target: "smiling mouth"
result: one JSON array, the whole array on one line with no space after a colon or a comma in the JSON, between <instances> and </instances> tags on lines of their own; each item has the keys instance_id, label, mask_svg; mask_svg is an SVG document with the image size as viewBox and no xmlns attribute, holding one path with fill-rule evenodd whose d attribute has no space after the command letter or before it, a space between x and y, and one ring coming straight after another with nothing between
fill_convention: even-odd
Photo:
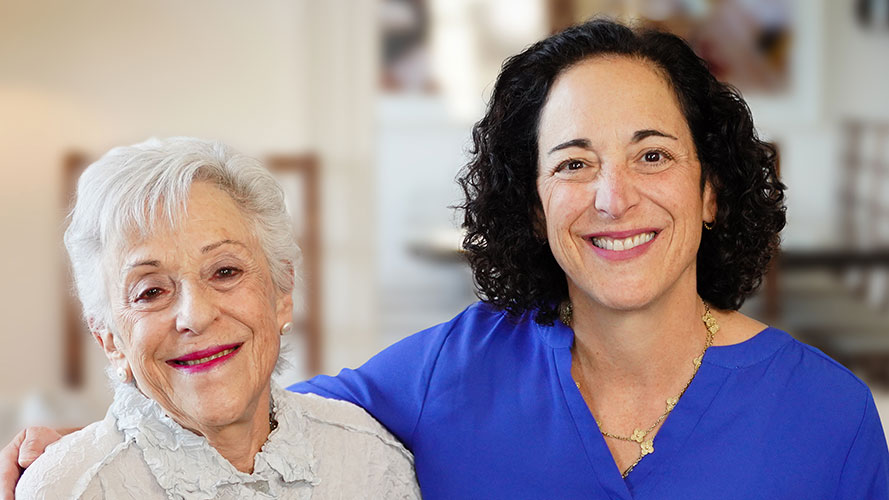
<instances>
[{"instance_id":1,"label":"smiling mouth","mask_svg":"<svg viewBox=\"0 0 889 500\"><path fill-rule=\"evenodd\" d=\"M605 250L616 251L626 251L651 241L655 236L657 232L653 232L641 233L627 238L619 239L604 237L592 237L590 240L594 246Z\"/></svg>"},{"instance_id":2,"label":"smiling mouth","mask_svg":"<svg viewBox=\"0 0 889 500\"><path fill-rule=\"evenodd\" d=\"M242 344L236 344L238 345L225 346L220 350L213 352L201 351L172 360L168 361L168 363L174 366L178 366L189 367L204 364L229 355L238 350Z\"/></svg>"}]
</instances>

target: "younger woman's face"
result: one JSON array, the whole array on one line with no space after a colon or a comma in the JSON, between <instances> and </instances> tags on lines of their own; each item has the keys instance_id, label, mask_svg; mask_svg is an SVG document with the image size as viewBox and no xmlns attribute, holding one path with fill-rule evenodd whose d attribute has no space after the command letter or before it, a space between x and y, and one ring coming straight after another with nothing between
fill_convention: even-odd
<instances>
[{"instance_id":1,"label":"younger woman's face","mask_svg":"<svg viewBox=\"0 0 889 500\"><path fill-rule=\"evenodd\" d=\"M542 204L548 241L556 260L566 273L572 301L587 300L604 307L624 310L644 307L681 286L696 290L696 258L704 221L713 221L717 203L709 183L701 190L701 170L691 133L670 84L650 63L632 58L611 56L594 58L571 67L555 80L541 113L538 140L538 193Z\"/></svg>"}]
</instances>

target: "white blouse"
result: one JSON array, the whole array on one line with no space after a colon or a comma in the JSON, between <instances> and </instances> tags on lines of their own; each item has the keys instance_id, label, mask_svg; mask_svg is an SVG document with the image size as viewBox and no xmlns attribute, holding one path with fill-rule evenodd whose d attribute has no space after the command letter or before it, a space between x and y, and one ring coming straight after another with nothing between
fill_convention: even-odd
<instances>
[{"instance_id":1,"label":"white blouse","mask_svg":"<svg viewBox=\"0 0 889 500\"><path fill-rule=\"evenodd\" d=\"M361 498L420 499L413 466L413 457L386 429L356 405L307 394L294 394L274 386L272 392L278 425L255 458L253 474L240 472L218 453L205 438L183 428L166 415L158 404L129 384L120 386L105 418L63 438L47 448L46 452L25 471L16 489L17 499L173 499L356 499Z\"/></svg>"}]
</instances>

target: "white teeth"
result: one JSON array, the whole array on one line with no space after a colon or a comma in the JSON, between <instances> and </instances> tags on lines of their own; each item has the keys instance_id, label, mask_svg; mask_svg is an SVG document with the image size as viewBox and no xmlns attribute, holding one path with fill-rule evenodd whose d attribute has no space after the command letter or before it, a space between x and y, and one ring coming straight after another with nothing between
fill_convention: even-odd
<instances>
[{"instance_id":1,"label":"white teeth","mask_svg":"<svg viewBox=\"0 0 889 500\"><path fill-rule=\"evenodd\" d=\"M617 251L622 251L629 250L635 247L648 242L652 240L656 233L654 232L647 233L643 233L623 239L614 239L603 237L596 237L591 239L592 243L597 247L608 250Z\"/></svg>"},{"instance_id":2,"label":"white teeth","mask_svg":"<svg viewBox=\"0 0 889 500\"><path fill-rule=\"evenodd\" d=\"M185 361L177 361L176 363L180 365L187 366L193 366L199 364L205 363L226 355L234 351L237 348L230 348L207 357L201 358L195 360Z\"/></svg>"}]
</instances>

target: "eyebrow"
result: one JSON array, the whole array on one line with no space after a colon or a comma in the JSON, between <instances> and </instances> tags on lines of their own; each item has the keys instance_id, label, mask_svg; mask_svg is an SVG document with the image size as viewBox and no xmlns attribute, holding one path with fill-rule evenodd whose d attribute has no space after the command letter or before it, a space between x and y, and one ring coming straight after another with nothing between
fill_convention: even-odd
<instances>
[{"instance_id":1,"label":"eyebrow","mask_svg":"<svg viewBox=\"0 0 889 500\"><path fill-rule=\"evenodd\" d=\"M557 151L569 148L576 147L591 150L592 148L591 142L587 139L577 138L562 143L556 146L549 150L547 154L551 154Z\"/></svg>"},{"instance_id":2,"label":"eyebrow","mask_svg":"<svg viewBox=\"0 0 889 500\"><path fill-rule=\"evenodd\" d=\"M205 246L201 248L201 253L207 253L223 245L228 244L232 244L247 248L245 244L237 240L225 239Z\"/></svg>"},{"instance_id":3,"label":"eyebrow","mask_svg":"<svg viewBox=\"0 0 889 500\"><path fill-rule=\"evenodd\" d=\"M246 248L245 244L236 240L226 239L205 246L201 248L201 253L205 254L225 244L232 244L241 246ZM147 259L138 261L128 264L124 267L124 271L128 271L135 268L142 266L160 267L161 264L159 260L153 259Z\"/></svg>"},{"instance_id":4,"label":"eyebrow","mask_svg":"<svg viewBox=\"0 0 889 500\"><path fill-rule=\"evenodd\" d=\"M587 139L581 138L576 138L557 145L549 150L547 154L551 154L557 151L569 148L576 147L584 149L591 150L592 148L591 142ZM675 136L666 133L655 129L646 129L636 131L631 139L631 143L637 143L649 137L655 136L678 140Z\"/></svg>"},{"instance_id":5,"label":"eyebrow","mask_svg":"<svg viewBox=\"0 0 889 500\"><path fill-rule=\"evenodd\" d=\"M674 136L661 131L652 129L647 129L641 130L635 132L631 141L631 143L637 143L645 139L652 136L661 137L677 140L679 140Z\"/></svg>"},{"instance_id":6,"label":"eyebrow","mask_svg":"<svg viewBox=\"0 0 889 500\"><path fill-rule=\"evenodd\" d=\"M129 264L124 267L124 272L141 266L145 266L160 267L160 261L156 260L142 260Z\"/></svg>"}]
</instances>

